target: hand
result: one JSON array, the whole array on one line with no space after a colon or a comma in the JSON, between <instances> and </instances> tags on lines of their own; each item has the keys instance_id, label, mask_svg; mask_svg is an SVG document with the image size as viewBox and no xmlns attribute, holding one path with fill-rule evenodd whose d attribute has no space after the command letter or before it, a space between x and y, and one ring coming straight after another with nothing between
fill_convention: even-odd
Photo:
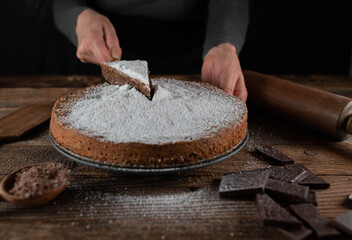
<instances>
[{"instance_id":1,"label":"hand","mask_svg":"<svg viewBox=\"0 0 352 240\"><path fill-rule=\"evenodd\" d=\"M104 62L111 61L113 57L114 59L121 59L122 51L120 47L119 41L114 27L108 18L91 9L87 9L80 13L77 19L76 28L76 32L78 39L77 56L82 62L87 63L93 63L99 65Z\"/></svg>"},{"instance_id":2,"label":"hand","mask_svg":"<svg viewBox=\"0 0 352 240\"><path fill-rule=\"evenodd\" d=\"M209 50L204 59L201 74L201 78L203 82L207 82L218 87L222 89L229 94L239 97L245 103L248 94L246 89L243 75L235 47L228 43L224 43L226 44L221 44Z\"/></svg>"}]
</instances>

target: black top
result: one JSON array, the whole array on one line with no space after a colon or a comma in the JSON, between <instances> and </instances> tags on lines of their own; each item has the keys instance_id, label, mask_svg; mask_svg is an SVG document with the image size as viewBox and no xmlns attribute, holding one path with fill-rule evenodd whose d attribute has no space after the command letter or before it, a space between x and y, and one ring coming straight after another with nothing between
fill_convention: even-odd
<instances>
[{"instance_id":1,"label":"black top","mask_svg":"<svg viewBox=\"0 0 352 240\"><path fill-rule=\"evenodd\" d=\"M77 39L75 28L78 15L87 8L91 8L108 17L115 27L123 52L122 59L144 59L148 61L151 69L160 73L177 72L181 68L184 73L199 73L203 58L209 49L222 43L232 43L239 52L243 46L249 19L248 6L248 0L180 0L176 1L162 0L98 0L94 1L74 0L54 0L54 13L55 23L59 30L70 39L73 44L77 45Z\"/></svg>"}]
</instances>

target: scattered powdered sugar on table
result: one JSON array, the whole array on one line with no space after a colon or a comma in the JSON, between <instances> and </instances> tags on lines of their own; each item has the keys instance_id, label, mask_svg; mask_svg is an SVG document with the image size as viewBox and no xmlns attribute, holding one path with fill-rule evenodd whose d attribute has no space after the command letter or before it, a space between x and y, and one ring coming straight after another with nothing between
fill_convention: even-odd
<instances>
[{"instance_id":1,"label":"scattered powdered sugar on table","mask_svg":"<svg viewBox=\"0 0 352 240\"><path fill-rule=\"evenodd\" d=\"M122 60L120 61L106 62L107 65L114 68L131 77L132 78L138 79L142 81L149 89L148 70L148 66L146 61L141 60L127 61Z\"/></svg>"},{"instance_id":2,"label":"scattered powdered sugar on table","mask_svg":"<svg viewBox=\"0 0 352 240\"><path fill-rule=\"evenodd\" d=\"M155 87L155 93L151 102L145 96L135 89L128 85L123 86L104 84L98 86L84 92L85 96L68 104L68 112L61 120L69 127L90 136L99 136L100 141L111 141L115 143L128 142L136 142L150 144L160 144L172 142L192 140L208 136L231 123L240 123L246 110L245 104L236 98L228 95L218 88L213 87L209 88L200 83L161 78L152 80Z\"/></svg>"}]
</instances>

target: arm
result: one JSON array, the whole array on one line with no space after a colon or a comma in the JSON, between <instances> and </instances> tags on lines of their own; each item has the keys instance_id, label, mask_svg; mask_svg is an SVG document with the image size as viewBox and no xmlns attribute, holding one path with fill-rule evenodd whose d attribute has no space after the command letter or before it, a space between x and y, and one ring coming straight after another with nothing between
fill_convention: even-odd
<instances>
[{"instance_id":1,"label":"arm","mask_svg":"<svg viewBox=\"0 0 352 240\"><path fill-rule=\"evenodd\" d=\"M249 0L210 0L208 7L208 16L206 34L204 46L203 58L207 54L210 49L223 43L229 43L234 46L235 45L238 55L244 43L247 29L249 21Z\"/></svg>"},{"instance_id":2,"label":"arm","mask_svg":"<svg viewBox=\"0 0 352 240\"><path fill-rule=\"evenodd\" d=\"M112 58L119 59L121 58L122 51L120 47L119 41L114 27L108 18L85 6L85 1L77 0L55 0L53 5L55 22L60 31L66 35L77 47L76 55L82 62L87 63L101 64L104 62L111 61Z\"/></svg>"},{"instance_id":3,"label":"arm","mask_svg":"<svg viewBox=\"0 0 352 240\"><path fill-rule=\"evenodd\" d=\"M239 60L237 55L243 45L248 24L249 19L248 8L248 0L210 0L209 4L206 36L204 46L204 51L203 55L204 59L201 75L202 81L210 83L222 89L226 92L232 95L238 96L242 101L246 101L247 97L247 92Z\"/></svg>"},{"instance_id":4,"label":"arm","mask_svg":"<svg viewBox=\"0 0 352 240\"><path fill-rule=\"evenodd\" d=\"M78 44L77 40L77 36L75 31L77 19L80 13L89 8L88 7L85 0L53 0L53 12L55 24L58 29L76 46Z\"/></svg>"}]
</instances>

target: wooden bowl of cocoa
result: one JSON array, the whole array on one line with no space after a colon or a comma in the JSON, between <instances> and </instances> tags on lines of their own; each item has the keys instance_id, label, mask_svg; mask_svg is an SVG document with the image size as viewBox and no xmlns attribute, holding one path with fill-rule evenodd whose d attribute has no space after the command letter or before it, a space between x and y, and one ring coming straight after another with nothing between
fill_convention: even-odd
<instances>
[{"instance_id":1,"label":"wooden bowl of cocoa","mask_svg":"<svg viewBox=\"0 0 352 240\"><path fill-rule=\"evenodd\" d=\"M29 165L16 170L8 175L1 181L0 188L0 195L2 199L17 206L24 207L34 207L42 205L57 197L66 187L70 177L70 170L62 164L54 163L41 163L39 164Z\"/></svg>"}]
</instances>

